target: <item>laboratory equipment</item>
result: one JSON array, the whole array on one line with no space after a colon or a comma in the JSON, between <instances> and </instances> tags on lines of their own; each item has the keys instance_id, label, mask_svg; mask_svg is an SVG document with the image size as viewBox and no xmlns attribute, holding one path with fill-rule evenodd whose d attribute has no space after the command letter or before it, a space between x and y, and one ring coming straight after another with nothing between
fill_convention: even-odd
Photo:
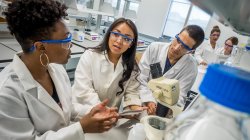
<instances>
[{"instance_id":1,"label":"laboratory equipment","mask_svg":"<svg viewBox=\"0 0 250 140\"><path fill-rule=\"evenodd\" d=\"M91 41L100 41L100 37L97 33L93 32L85 32L85 38Z\"/></svg>"},{"instance_id":2,"label":"laboratory equipment","mask_svg":"<svg viewBox=\"0 0 250 140\"><path fill-rule=\"evenodd\" d=\"M242 55L241 56L241 57L239 61L239 67L247 71L250 71L250 61L249 63L250 57L250 46L246 46L245 50L244 50Z\"/></svg>"},{"instance_id":3,"label":"laboratory equipment","mask_svg":"<svg viewBox=\"0 0 250 140\"><path fill-rule=\"evenodd\" d=\"M84 41L84 37L85 35L83 31L78 31L80 30L75 29L73 33L73 40L80 42Z\"/></svg>"},{"instance_id":4,"label":"laboratory equipment","mask_svg":"<svg viewBox=\"0 0 250 140\"><path fill-rule=\"evenodd\" d=\"M129 133L128 138L128 140L145 140L146 138L146 134L144 130L144 125L142 123L138 123L134 125L133 126L133 127Z\"/></svg>"},{"instance_id":5,"label":"laboratory equipment","mask_svg":"<svg viewBox=\"0 0 250 140\"><path fill-rule=\"evenodd\" d=\"M63 3L68 7L72 9L73 9L77 10L78 8L77 9L77 4L76 0L63 0Z\"/></svg>"},{"instance_id":6,"label":"laboratory equipment","mask_svg":"<svg viewBox=\"0 0 250 140\"><path fill-rule=\"evenodd\" d=\"M167 126L167 122L166 118L164 118L156 116L146 116L142 118L140 122L143 124L144 124L144 130L146 134L146 139L151 140L162 140L164 138L165 132Z\"/></svg>"},{"instance_id":7,"label":"laboratory equipment","mask_svg":"<svg viewBox=\"0 0 250 140\"><path fill-rule=\"evenodd\" d=\"M126 110L118 114L121 116L135 115L140 115L138 114L142 113L143 110Z\"/></svg>"},{"instance_id":8,"label":"laboratory equipment","mask_svg":"<svg viewBox=\"0 0 250 140\"><path fill-rule=\"evenodd\" d=\"M203 57L207 64L217 63L222 64L224 64L229 57L230 56L226 55L215 53L205 49L203 53Z\"/></svg>"},{"instance_id":9,"label":"laboratory equipment","mask_svg":"<svg viewBox=\"0 0 250 140\"><path fill-rule=\"evenodd\" d=\"M179 84L178 80L172 79L168 79L164 77L160 77L160 78L153 79L148 82L148 86L152 91L153 95L158 103L162 104L162 105L167 107L171 109L173 113L173 117L177 116L178 114L182 112L183 108L177 105L178 99L179 99L179 95L180 91Z\"/></svg>"},{"instance_id":10,"label":"laboratory equipment","mask_svg":"<svg viewBox=\"0 0 250 140\"><path fill-rule=\"evenodd\" d=\"M243 139L248 140L250 135L249 118L250 110L249 106L250 104L249 100L250 100L249 92L250 88L250 72L245 71L238 68L224 65L217 64L213 64L208 66L207 72L201 85L200 88L202 100L197 106L181 114L176 118L174 122L168 124L166 131L165 140L176 140L177 138L181 140L187 139L194 140L227 139L234 140L239 139ZM216 82L213 80L216 79Z\"/></svg>"}]
</instances>

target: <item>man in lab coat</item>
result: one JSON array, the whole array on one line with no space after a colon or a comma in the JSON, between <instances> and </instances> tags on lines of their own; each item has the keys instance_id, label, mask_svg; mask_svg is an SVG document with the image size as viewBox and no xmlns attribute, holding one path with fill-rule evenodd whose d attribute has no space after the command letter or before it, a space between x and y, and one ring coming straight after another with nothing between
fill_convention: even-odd
<instances>
[{"instance_id":1,"label":"man in lab coat","mask_svg":"<svg viewBox=\"0 0 250 140\"><path fill-rule=\"evenodd\" d=\"M178 103L183 107L184 106L187 93L191 88L195 80L197 73L197 66L195 61L193 57L189 53L193 51L203 42L204 38L204 32L202 28L196 25L189 25L182 29L180 33L175 36L174 40L170 43L155 42L148 46L141 59L139 65L141 72L140 78L141 82L140 91L140 96L143 103L148 107L147 114L155 114L159 116L165 117L166 113L169 112L167 108L158 103L156 108L156 102L151 91L147 86L148 81L154 77L151 72L153 67L158 63L162 69L162 73L164 77L171 79L175 79L179 81L180 87L180 94Z\"/></svg>"}]
</instances>

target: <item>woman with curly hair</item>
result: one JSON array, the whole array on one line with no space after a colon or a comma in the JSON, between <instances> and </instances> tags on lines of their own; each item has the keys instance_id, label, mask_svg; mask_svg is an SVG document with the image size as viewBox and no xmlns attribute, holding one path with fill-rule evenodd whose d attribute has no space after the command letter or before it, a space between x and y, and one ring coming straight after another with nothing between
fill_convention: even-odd
<instances>
[{"instance_id":1,"label":"woman with curly hair","mask_svg":"<svg viewBox=\"0 0 250 140\"><path fill-rule=\"evenodd\" d=\"M111 100L108 106L113 107L120 107L123 96L124 100L122 107L126 110L144 110L141 106L141 102L138 91L139 83L137 79L140 71L135 59L136 47L138 38L138 34L137 29L135 25L131 20L123 18L119 18L113 22L107 31L102 42L97 48L86 50L84 54L80 58L77 68L75 72L75 79L73 87L73 95L76 102L83 104L87 113L91 107L99 103L105 99Z\"/></svg>"},{"instance_id":2,"label":"woman with curly hair","mask_svg":"<svg viewBox=\"0 0 250 140\"><path fill-rule=\"evenodd\" d=\"M66 6L56 1L50 0L14 0L9 6L5 14L9 29L21 46L23 51L15 55L12 63L3 70L0 75L0 128L0 138L6 140L14 139L27 140L36 139L43 140L47 140L51 139L56 140L84 140L84 133L94 133L107 131L112 127L115 122L118 115L115 109L106 107L107 100L95 106L89 113L82 117L82 112L76 112L71 101L71 88L68 76L62 65L67 63L70 53L71 42L72 36L62 20L66 15ZM75 123L70 122L75 120Z\"/></svg>"}]
</instances>

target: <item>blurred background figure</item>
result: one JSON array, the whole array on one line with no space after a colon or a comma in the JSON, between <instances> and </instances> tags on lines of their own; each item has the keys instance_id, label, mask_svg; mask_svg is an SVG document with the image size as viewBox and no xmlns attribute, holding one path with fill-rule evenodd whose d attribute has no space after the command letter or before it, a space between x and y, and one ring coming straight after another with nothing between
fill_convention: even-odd
<instances>
[{"instance_id":1,"label":"blurred background figure","mask_svg":"<svg viewBox=\"0 0 250 140\"><path fill-rule=\"evenodd\" d=\"M224 47L222 47L218 48L217 53L225 55L231 55L233 48L235 45L238 45L238 38L233 36L233 37L228 38L225 42Z\"/></svg>"},{"instance_id":2,"label":"blurred background figure","mask_svg":"<svg viewBox=\"0 0 250 140\"><path fill-rule=\"evenodd\" d=\"M216 52L216 51L219 47L218 43L217 45L217 40L219 39L221 31L220 30L219 26L214 26L212 30L211 31L210 35L209 40L205 40L200 46L200 47L197 48L195 52L195 57L199 65L207 65L207 63L204 59L203 56L204 50L207 50L212 52Z\"/></svg>"}]
</instances>

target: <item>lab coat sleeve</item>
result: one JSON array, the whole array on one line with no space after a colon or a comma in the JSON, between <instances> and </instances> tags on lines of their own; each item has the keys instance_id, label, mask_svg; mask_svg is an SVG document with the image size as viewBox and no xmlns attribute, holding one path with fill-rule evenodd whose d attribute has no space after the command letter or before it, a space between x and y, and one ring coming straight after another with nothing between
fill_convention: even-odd
<instances>
[{"instance_id":1,"label":"lab coat sleeve","mask_svg":"<svg viewBox=\"0 0 250 140\"><path fill-rule=\"evenodd\" d=\"M141 102L139 94L139 89L138 91L140 84L137 78L139 77L139 75L134 73L135 72L132 72L131 77L127 86L126 90L124 94L124 100L123 107L126 107L132 105L137 105L141 106Z\"/></svg>"},{"instance_id":2,"label":"lab coat sleeve","mask_svg":"<svg viewBox=\"0 0 250 140\"><path fill-rule=\"evenodd\" d=\"M0 93L0 123L1 121L0 130L0 135L1 139L8 140L14 140L12 139L19 140L70 140L68 139L77 140L84 140L84 135L83 131L79 122L73 124L66 127L60 129L56 131L48 130L43 133L39 133L35 128L29 114L27 107L25 103L20 97L16 97L10 94L6 94Z\"/></svg>"},{"instance_id":3,"label":"lab coat sleeve","mask_svg":"<svg viewBox=\"0 0 250 140\"><path fill-rule=\"evenodd\" d=\"M225 55L224 54L224 48L222 47L218 47L215 52L217 54Z\"/></svg>"},{"instance_id":4,"label":"lab coat sleeve","mask_svg":"<svg viewBox=\"0 0 250 140\"><path fill-rule=\"evenodd\" d=\"M143 54L139 64L139 67L141 71L139 79L141 83L139 90L141 99L143 103L148 102L153 102L157 103L156 102L150 89L148 88L147 83L149 82L150 78L150 57L151 53L152 49L151 51L151 45L153 44L149 45L148 47Z\"/></svg>"},{"instance_id":5,"label":"lab coat sleeve","mask_svg":"<svg viewBox=\"0 0 250 140\"><path fill-rule=\"evenodd\" d=\"M73 98L73 103L77 112L81 112L83 114L79 114L82 115L87 114L91 110L93 106L94 106L101 102L100 101L98 94L95 91L92 82L93 81L92 74L91 66L92 60L91 62L92 57L90 53L92 53L89 51L85 51L81 57L78 63L75 73L75 79L74 84L72 88Z\"/></svg>"},{"instance_id":6,"label":"lab coat sleeve","mask_svg":"<svg viewBox=\"0 0 250 140\"><path fill-rule=\"evenodd\" d=\"M205 60L202 58L202 56L204 48L204 44L205 46L204 42L195 50L195 54L194 54L196 61L197 59L198 64L199 64L203 61Z\"/></svg>"},{"instance_id":7,"label":"lab coat sleeve","mask_svg":"<svg viewBox=\"0 0 250 140\"><path fill-rule=\"evenodd\" d=\"M185 72L183 76L179 80L180 90L180 94L179 98L178 103L179 104L182 106L186 105L185 104L188 91L191 89L194 83L198 72L197 66L194 61L193 63L186 64L184 68L182 69L185 69Z\"/></svg>"}]
</instances>

